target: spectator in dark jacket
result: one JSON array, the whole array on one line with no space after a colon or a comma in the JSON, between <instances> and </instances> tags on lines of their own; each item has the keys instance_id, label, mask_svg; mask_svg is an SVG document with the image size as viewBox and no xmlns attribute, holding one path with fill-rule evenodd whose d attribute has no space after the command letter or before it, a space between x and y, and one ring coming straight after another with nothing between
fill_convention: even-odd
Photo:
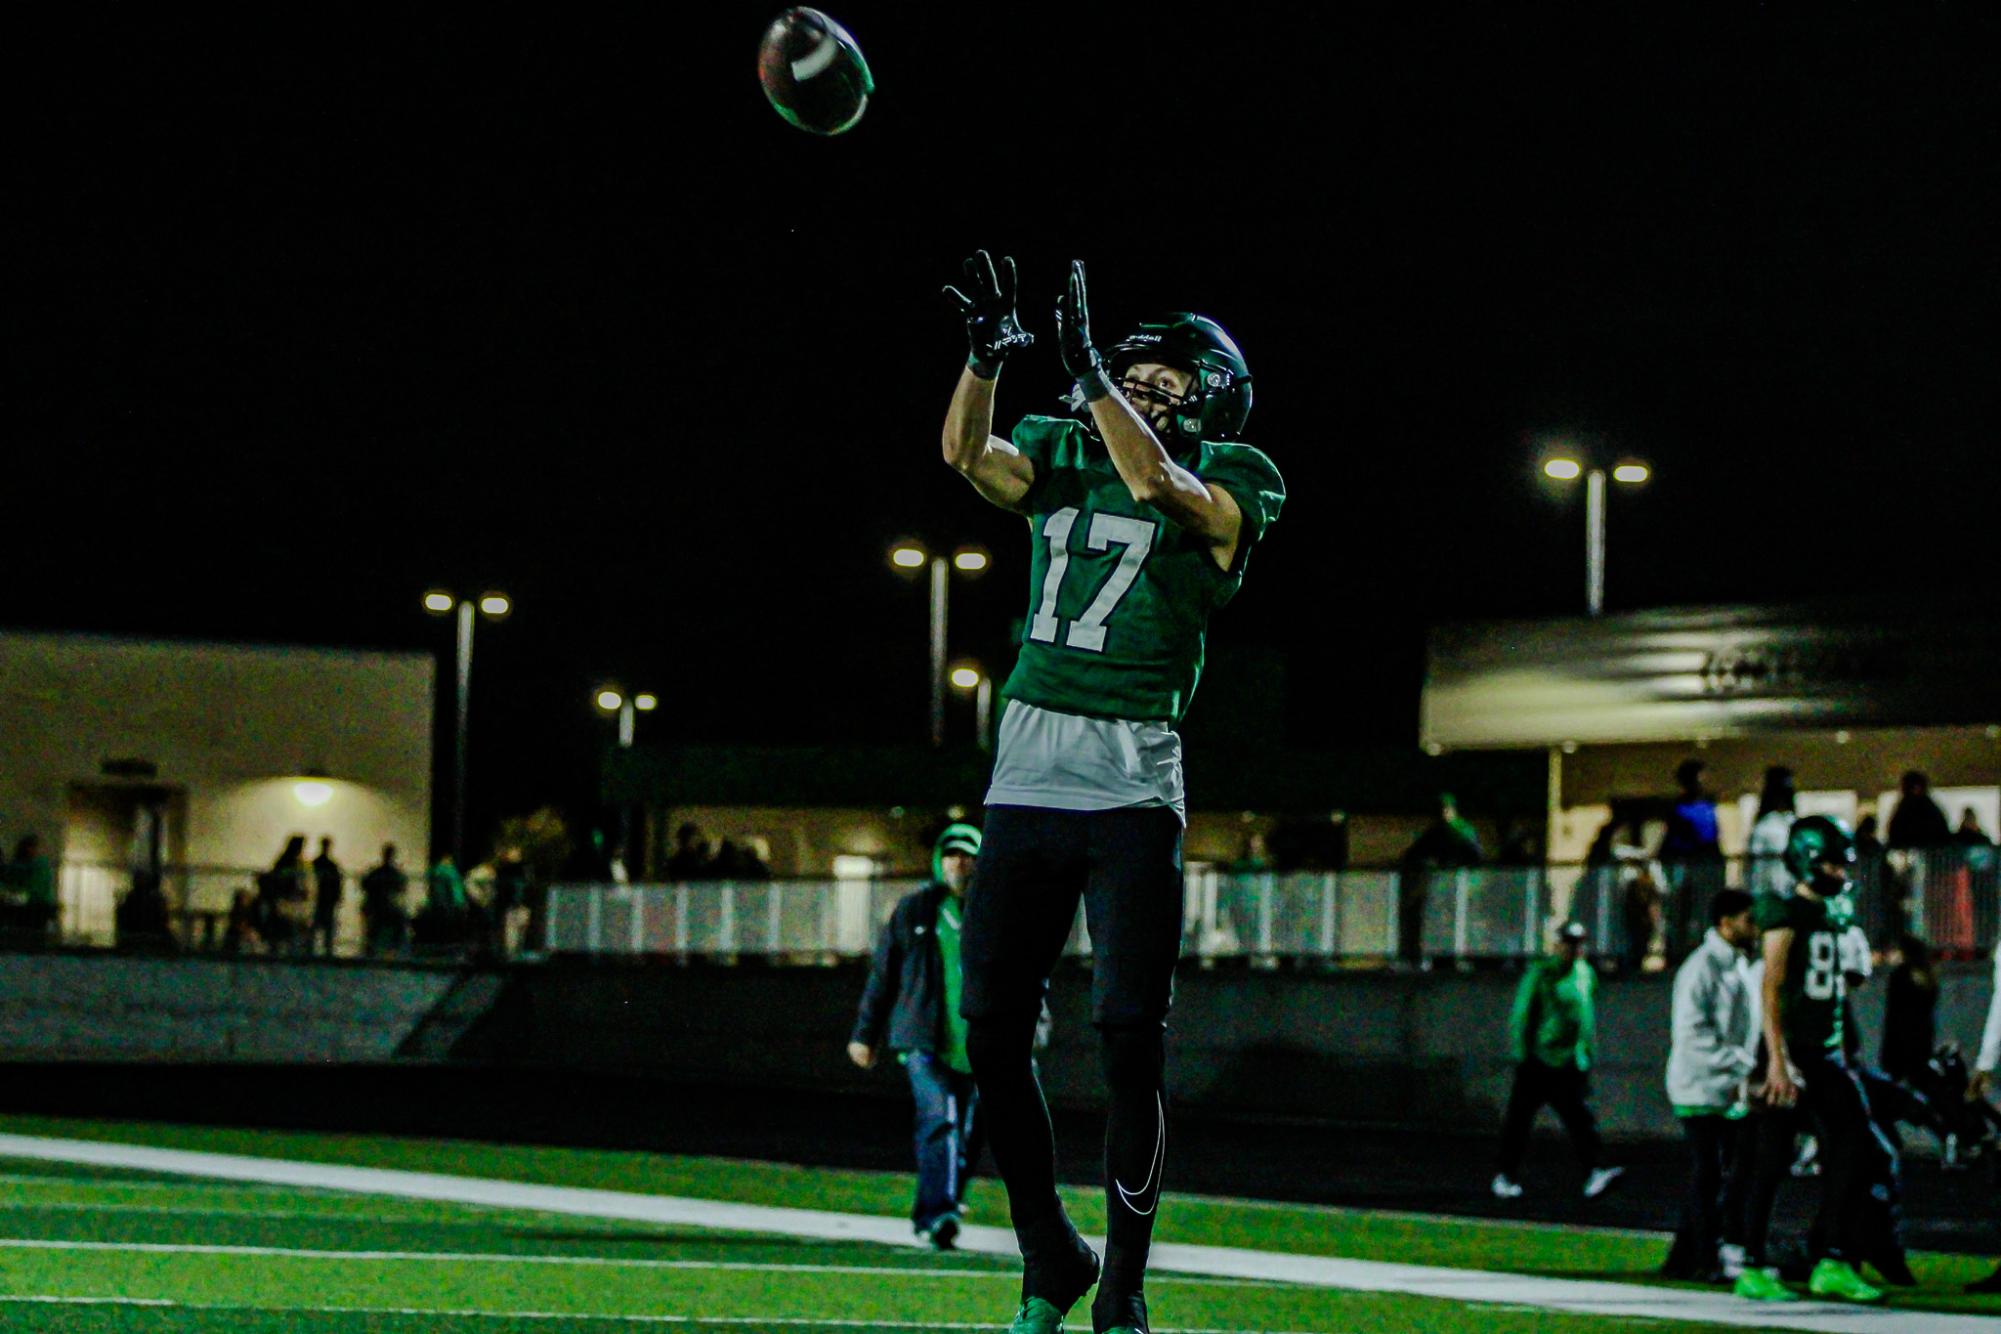
<instances>
[{"instance_id":1,"label":"spectator in dark jacket","mask_svg":"<svg viewBox=\"0 0 2001 1334\"><path fill-rule=\"evenodd\" d=\"M1952 842L1952 831L1944 813L1930 794L1928 777L1922 772L1913 770L1902 775L1899 801L1889 820L1887 842L1891 849L1935 848Z\"/></svg>"},{"instance_id":2,"label":"spectator in dark jacket","mask_svg":"<svg viewBox=\"0 0 2001 1334\"><path fill-rule=\"evenodd\" d=\"M313 912L309 952L323 951L330 958L334 953L334 939L338 910L344 883L344 873L331 854L332 839L323 835L318 856L311 862L314 885Z\"/></svg>"},{"instance_id":3,"label":"spectator in dark jacket","mask_svg":"<svg viewBox=\"0 0 2001 1334\"><path fill-rule=\"evenodd\" d=\"M408 877L397 864L397 850L394 844L384 844L380 864L368 871L362 880L362 912L365 928L366 952L370 955L404 950L408 945L409 921L403 900L408 886Z\"/></svg>"},{"instance_id":4,"label":"spectator in dark jacket","mask_svg":"<svg viewBox=\"0 0 2001 1334\"><path fill-rule=\"evenodd\" d=\"M899 903L880 936L847 1051L851 1060L864 1070L873 1067L886 1047L905 1067L916 1106L915 1132L917 1190L911 1218L917 1232L941 1250L953 1248L968 1175L977 1155L973 1147L978 1096L966 1051L967 1026L958 1009L963 979L959 946L964 899L974 879L981 838L979 828L956 822L945 829L934 846L933 879Z\"/></svg>"},{"instance_id":5,"label":"spectator in dark jacket","mask_svg":"<svg viewBox=\"0 0 2001 1334\"><path fill-rule=\"evenodd\" d=\"M1453 793L1438 793L1439 813L1406 850L1400 862L1398 911L1399 915L1399 961L1413 966L1423 962L1423 931L1426 907L1433 876L1438 871L1480 866L1484 855L1475 828L1460 816Z\"/></svg>"}]
</instances>

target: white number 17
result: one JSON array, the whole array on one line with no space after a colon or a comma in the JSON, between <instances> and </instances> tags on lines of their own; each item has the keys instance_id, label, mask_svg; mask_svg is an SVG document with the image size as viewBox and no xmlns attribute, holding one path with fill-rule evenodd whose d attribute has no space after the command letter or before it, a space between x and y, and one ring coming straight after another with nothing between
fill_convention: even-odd
<instances>
[{"instance_id":1,"label":"white number 17","mask_svg":"<svg viewBox=\"0 0 2001 1334\"><path fill-rule=\"evenodd\" d=\"M1071 623L1062 641L1069 647L1102 653L1106 635L1105 622L1136 580L1155 537L1155 525L1129 516L1100 513L1093 515L1084 545L1087 550L1102 551L1115 544L1123 547L1117 567L1080 618ZM1056 614L1059 591L1069 563L1068 541L1080 511L1072 506L1050 513L1043 526L1041 535L1050 542L1050 560L1043 584L1041 605L1031 621L1030 638L1043 643L1058 643L1060 619Z\"/></svg>"}]
</instances>

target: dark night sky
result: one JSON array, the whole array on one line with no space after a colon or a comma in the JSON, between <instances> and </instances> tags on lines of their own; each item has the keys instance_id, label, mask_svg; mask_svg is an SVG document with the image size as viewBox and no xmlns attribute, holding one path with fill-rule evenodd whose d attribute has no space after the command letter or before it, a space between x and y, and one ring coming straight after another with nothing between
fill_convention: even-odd
<instances>
[{"instance_id":1,"label":"dark night sky","mask_svg":"<svg viewBox=\"0 0 2001 1334\"><path fill-rule=\"evenodd\" d=\"M882 564L897 535L989 543L999 568L954 597L955 651L999 663L1025 593L1022 531L937 463L936 434L964 346L939 289L974 245L1016 254L1037 347L1003 382L1002 421L1047 408L1062 385L1048 319L1065 260L1088 260L1100 333L1164 307L1210 311L1235 332L1258 377L1250 437L1278 460L1294 498L1212 641L1286 654L1294 735L1306 744L1412 742L1421 628L1437 618L1570 613L1582 604L1582 504L1537 485L1537 440L1582 431L1656 466L1657 482L1611 508L1609 604L1622 607L1931 589L1992 595L2001 117L1995 24L1961 5L1793 14L1691 5L1632 11L1316 8L852 4L837 11L868 51L880 92L857 131L828 142L786 127L762 101L752 62L769 5L708 5L501 26L413 16L365 29L284 17L71 19L45 31L10 206L25 224L27 393L10 396L2 624L417 648L449 646L415 601L429 583L506 588L519 613L481 638L475 704L476 812L579 791L604 734L584 701L601 676L658 688L668 705L641 729L654 740L917 740L924 726L924 600Z\"/></svg>"}]
</instances>

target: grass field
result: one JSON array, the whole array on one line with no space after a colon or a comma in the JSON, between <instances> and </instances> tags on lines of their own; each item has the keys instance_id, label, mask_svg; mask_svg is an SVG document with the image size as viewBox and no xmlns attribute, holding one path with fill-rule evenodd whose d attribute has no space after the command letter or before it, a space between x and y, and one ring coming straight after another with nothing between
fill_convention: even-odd
<instances>
[{"instance_id":1,"label":"grass field","mask_svg":"<svg viewBox=\"0 0 2001 1334\"><path fill-rule=\"evenodd\" d=\"M1004 1328L1017 1294L1017 1266L998 1256L628 1222L553 1213L22 1160L0 1160L0 1320L8 1330L480 1331L627 1330L648 1325L770 1331ZM0 1131L895 1217L908 1209L908 1177L642 1154L0 1117ZM1572 1278L1653 1283L1662 1241L1641 1235L1169 1196L1159 1222L1160 1241ZM1228 1331L1470 1330L1607 1334L1632 1322L1483 1303L1164 1273L1148 1278L1158 1328ZM1992 1267L1979 1258L1927 1255L1914 1261L1924 1288L1897 1297L1903 1309L2001 1315L2001 1303L1950 1291ZM997 1185L977 1185L968 1222L1002 1225L1006 1215ZM1102 1228L1102 1201L1073 1191L1070 1205L1087 1232Z\"/></svg>"}]
</instances>

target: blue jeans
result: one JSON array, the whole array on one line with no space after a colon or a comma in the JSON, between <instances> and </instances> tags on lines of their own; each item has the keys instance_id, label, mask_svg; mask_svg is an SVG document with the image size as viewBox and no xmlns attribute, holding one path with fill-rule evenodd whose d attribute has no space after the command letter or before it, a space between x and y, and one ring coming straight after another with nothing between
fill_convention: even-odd
<instances>
[{"instance_id":1,"label":"blue jeans","mask_svg":"<svg viewBox=\"0 0 2001 1334\"><path fill-rule=\"evenodd\" d=\"M915 1104L914 1140L917 1168L917 1191L912 1213L913 1222L919 1231L928 1230L943 1214L959 1212L978 1145L973 1139L978 1098L972 1075L951 1069L930 1052L910 1051L905 1062Z\"/></svg>"}]
</instances>

